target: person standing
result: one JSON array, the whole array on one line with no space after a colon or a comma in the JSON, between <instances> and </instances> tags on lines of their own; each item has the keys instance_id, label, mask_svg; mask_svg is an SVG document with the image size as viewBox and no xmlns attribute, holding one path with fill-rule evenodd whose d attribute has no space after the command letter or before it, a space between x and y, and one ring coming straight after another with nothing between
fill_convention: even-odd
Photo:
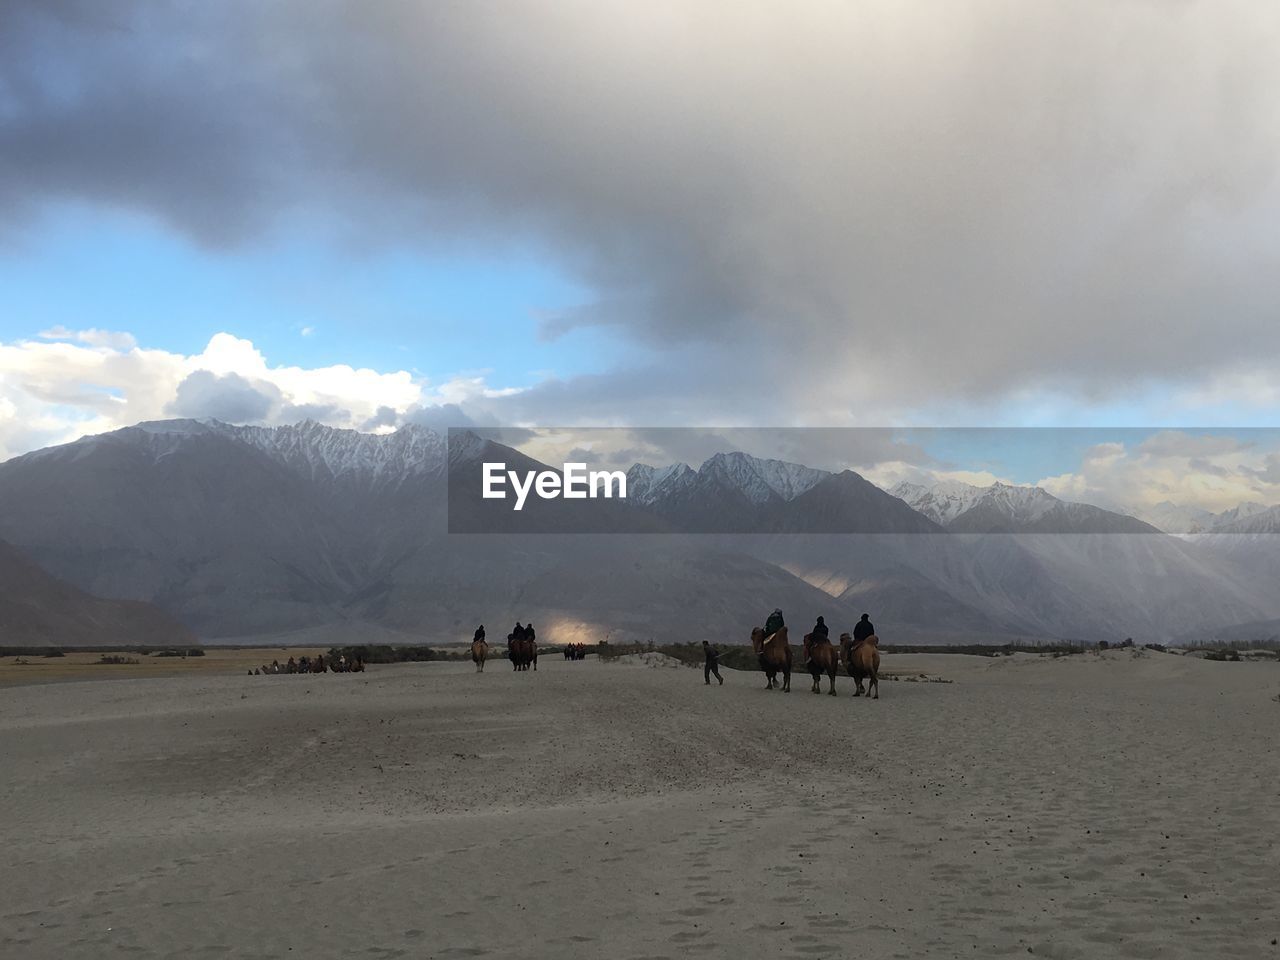
<instances>
[{"instance_id":1,"label":"person standing","mask_svg":"<svg viewBox=\"0 0 1280 960\"><path fill-rule=\"evenodd\" d=\"M704 681L706 685L710 685L710 677L714 674L721 686L724 681L718 670L719 653L707 640L703 640L702 643L704 651L705 660L704 671Z\"/></svg>"}]
</instances>

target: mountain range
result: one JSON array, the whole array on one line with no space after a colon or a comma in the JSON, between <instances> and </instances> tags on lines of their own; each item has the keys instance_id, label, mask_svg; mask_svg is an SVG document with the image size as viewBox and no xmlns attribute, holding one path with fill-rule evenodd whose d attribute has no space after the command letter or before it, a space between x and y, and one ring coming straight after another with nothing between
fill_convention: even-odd
<instances>
[{"instance_id":1,"label":"mountain range","mask_svg":"<svg viewBox=\"0 0 1280 960\"><path fill-rule=\"evenodd\" d=\"M548 469L522 453L472 433L447 438L412 425L382 436L303 423L278 429L176 419L137 425L0 463L0 534L49 573L89 595L153 604L205 639L439 642L467 639L478 621L495 635L516 619L538 622L540 635L550 639L714 638L739 643L775 605L797 622L821 613L840 630L870 611L884 635L898 642L1005 641L1014 638L1165 638L1215 626L1280 618L1270 571L1280 569L1280 547L1265 537L1216 539L1213 543L1160 534L1152 524L1093 506L1064 502L1037 488L899 488L886 492L852 471L838 473L737 453L718 454L695 468L634 464L627 501L538 501L524 516L507 505L479 499L478 463L498 458L522 469ZM490 527L497 503L507 519Z\"/></svg>"},{"instance_id":2,"label":"mountain range","mask_svg":"<svg viewBox=\"0 0 1280 960\"><path fill-rule=\"evenodd\" d=\"M1256 502L1244 502L1233 508L1216 513L1202 508L1182 506L1165 500L1143 511L1143 518L1164 532L1183 534L1224 533L1269 533L1280 532L1280 508L1267 506Z\"/></svg>"},{"instance_id":3,"label":"mountain range","mask_svg":"<svg viewBox=\"0 0 1280 960\"><path fill-rule=\"evenodd\" d=\"M1135 518L1087 504L1062 501L1041 488L1015 486L997 482L985 487L951 481L928 486L907 482L898 483L889 492L948 530L975 533L1160 533L1159 528Z\"/></svg>"}]
</instances>

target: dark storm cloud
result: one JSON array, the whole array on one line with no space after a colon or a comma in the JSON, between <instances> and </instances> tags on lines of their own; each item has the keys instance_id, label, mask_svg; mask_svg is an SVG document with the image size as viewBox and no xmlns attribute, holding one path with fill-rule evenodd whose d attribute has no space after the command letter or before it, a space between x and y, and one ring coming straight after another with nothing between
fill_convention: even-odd
<instances>
[{"instance_id":1,"label":"dark storm cloud","mask_svg":"<svg viewBox=\"0 0 1280 960\"><path fill-rule=\"evenodd\" d=\"M218 375L206 370L191 372L178 386L175 398L169 405L168 411L172 416L195 418L211 418L231 423L255 423L265 420L281 401L280 391L273 384L262 382L255 383L237 374Z\"/></svg>"},{"instance_id":2,"label":"dark storm cloud","mask_svg":"<svg viewBox=\"0 0 1280 960\"><path fill-rule=\"evenodd\" d=\"M597 296L593 303L543 319L548 338L590 324L682 351L622 412L629 419L714 422L721 406L744 416L856 420L942 396L984 398L1040 386L1095 399L1144 381L1185 383L1280 351L1274 287L1280 75L1275 65L1280 8L1261 4L821 4L399 3L59 4L49 9L19 0L0 16L0 208L11 219L66 197L143 211L210 245L234 244L300 211L327 210L364 243L417 237L433 246L537 244ZM520 405L584 409L599 386L585 379L545 390Z\"/></svg>"},{"instance_id":3,"label":"dark storm cloud","mask_svg":"<svg viewBox=\"0 0 1280 960\"><path fill-rule=\"evenodd\" d=\"M389 406L379 406L373 416L364 421L358 428L362 431L369 432L381 427L394 427L399 424L400 418L396 410Z\"/></svg>"}]
</instances>

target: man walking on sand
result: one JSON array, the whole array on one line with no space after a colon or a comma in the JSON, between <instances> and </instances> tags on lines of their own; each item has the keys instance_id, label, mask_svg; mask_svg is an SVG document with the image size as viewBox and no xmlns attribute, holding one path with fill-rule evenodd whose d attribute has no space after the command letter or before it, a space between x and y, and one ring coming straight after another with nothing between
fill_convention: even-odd
<instances>
[{"instance_id":1,"label":"man walking on sand","mask_svg":"<svg viewBox=\"0 0 1280 960\"><path fill-rule=\"evenodd\" d=\"M710 678L713 673L721 686L724 681L718 670L719 652L704 639L702 642L705 657L704 674L704 681L706 685L710 685Z\"/></svg>"}]
</instances>

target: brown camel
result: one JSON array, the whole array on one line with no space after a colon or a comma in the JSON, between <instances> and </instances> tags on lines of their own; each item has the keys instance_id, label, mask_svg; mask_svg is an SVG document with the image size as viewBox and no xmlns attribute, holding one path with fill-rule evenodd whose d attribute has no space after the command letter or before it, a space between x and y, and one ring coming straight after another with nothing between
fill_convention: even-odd
<instances>
[{"instance_id":1,"label":"brown camel","mask_svg":"<svg viewBox=\"0 0 1280 960\"><path fill-rule=\"evenodd\" d=\"M820 636L815 639L811 633L804 636L804 647L809 658L808 666L813 680L811 693L821 693L820 680L824 672L829 679L829 695L836 696L835 681L839 660L839 650L824 636Z\"/></svg>"},{"instance_id":2,"label":"brown camel","mask_svg":"<svg viewBox=\"0 0 1280 960\"><path fill-rule=\"evenodd\" d=\"M784 626L772 635L766 637L763 629L758 627L752 630L752 645L767 679L766 689L774 689L777 684L776 679L779 672L784 676L781 688L784 692L789 692L792 663L792 652L788 642L788 629Z\"/></svg>"},{"instance_id":3,"label":"brown camel","mask_svg":"<svg viewBox=\"0 0 1280 960\"><path fill-rule=\"evenodd\" d=\"M486 641L477 639L472 642L471 649L471 653L473 661L476 665L477 672L483 672L487 657L488 645Z\"/></svg>"},{"instance_id":4,"label":"brown camel","mask_svg":"<svg viewBox=\"0 0 1280 960\"><path fill-rule=\"evenodd\" d=\"M856 683L855 697L865 694L872 699L878 699L878 673L880 665L880 657L878 649L878 637L873 634L855 644L849 634L841 634L841 648L847 671ZM869 681L866 691L863 685L864 679Z\"/></svg>"},{"instance_id":5,"label":"brown camel","mask_svg":"<svg viewBox=\"0 0 1280 960\"><path fill-rule=\"evenodd\" d=\"M536 640L522 639L512 640L509 645L509 656L514 670L521 671L527 670L532 666L536 670L537 655Z\"/></svg>"}]
</instances>

